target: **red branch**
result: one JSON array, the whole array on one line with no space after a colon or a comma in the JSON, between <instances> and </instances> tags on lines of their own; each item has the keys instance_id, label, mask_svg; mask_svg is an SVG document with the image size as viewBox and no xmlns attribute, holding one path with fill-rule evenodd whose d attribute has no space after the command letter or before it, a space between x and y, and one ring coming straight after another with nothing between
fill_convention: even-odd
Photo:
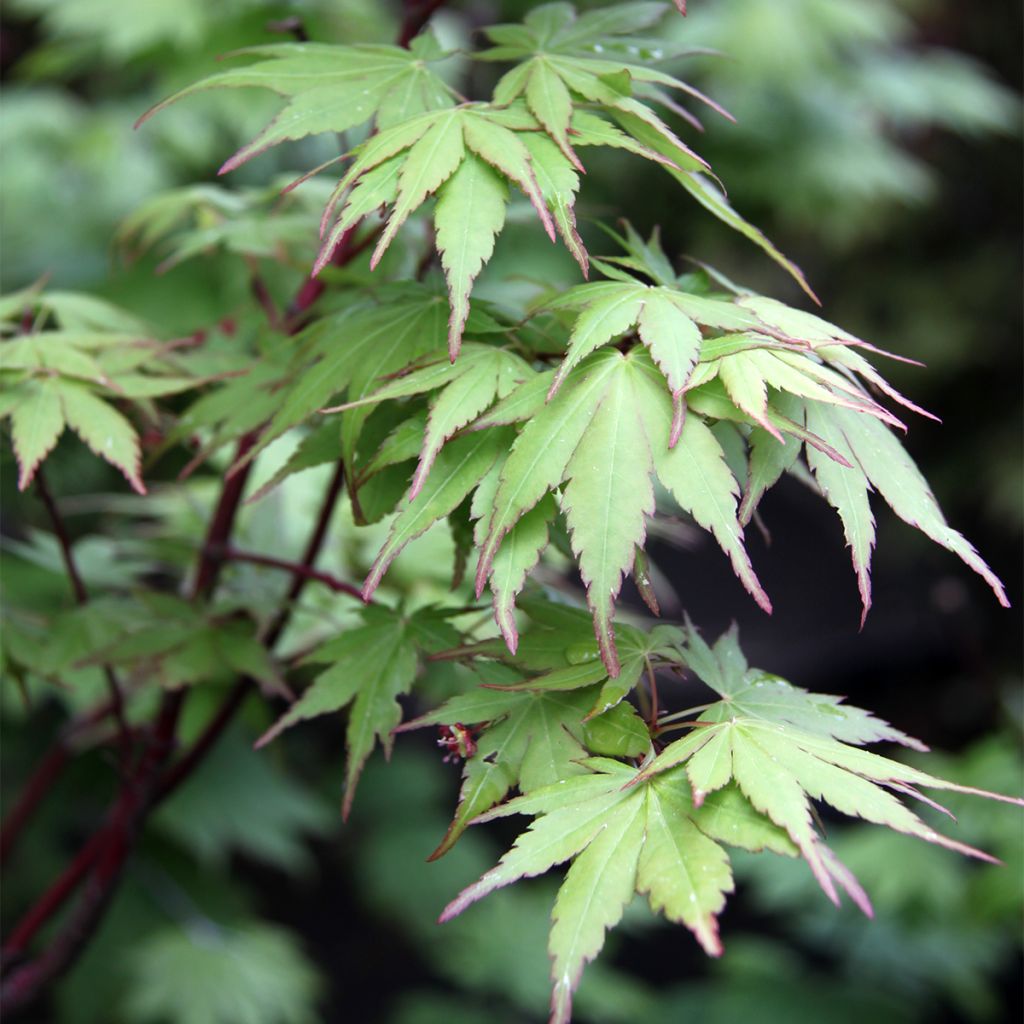
<instances>
[{"instance_id":1,"label":"red branch","mask_svg":"<svg viewBox=\"0 0 1024 1024\"><path fill-rule=\"evenodd\" d=\"M38 930L52 917L84 879L84 886L80 899L49 946L34 960L12 968L0 988L0 1008L10 1013L31 1003L43 989L72 964L98 923L113 894L123 864L131 850L139 827L153 804L163 769L173 750L176 730L185 692L178 691L164 696L154 725L133 771L125 776L112 812L67 868L19 922L3 950L3 965L16 962ZM193 599L205 599L214 590L224 561L211 552L225 545L231 534L252 463L225 481L212 516L192 587ZM245 435L238 444L238 458L244 455L256 441L256 433Z\"/></svg>"},{"instance_id":2,"label":"red branch","mask_svg":"<svg viewBox=\"0 0 1024 1024\"><path fill-rule=\"evenodd\" d=\"M81 606L88 603L89 595L73 554L71 539L53 496L48 487L43 469L39 467L36 472L35 481L38 494L48 514L60 548L66 572L77 604ZM123 694L113 670L108 666L103 666L110 698L111 710L117 724L121 750L122 769L126 768L131 755L132 743L130 729L125 718Z\"/></svg>"},{"instance_id":3,"label":"red branch","mask_svg":"<svg viewBox=\"0 0 1024 1024\"><path fill-rule=\"evenodd\" d=\"M22 830L34 812L53 785L70 758L70 750L63 740L59 739L49 750L37 767L19 795L15 805L4 819L0 835L0 863L6 862Z\"/></svg>"}]
</instances>

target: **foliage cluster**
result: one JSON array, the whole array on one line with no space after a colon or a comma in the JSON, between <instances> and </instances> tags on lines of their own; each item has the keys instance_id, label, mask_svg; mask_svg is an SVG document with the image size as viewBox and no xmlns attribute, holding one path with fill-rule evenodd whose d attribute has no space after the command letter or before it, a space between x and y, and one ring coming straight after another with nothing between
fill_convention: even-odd
<instances>
[{"instance_id":1,"label":"foliage cluster","mask_svg":"<svg viewBox=\"0 0 1024 1024\"><path fill-rule=\"evenodd\" d=\"M746 545L763 496L785 476L795 477L838 513L866 617L878 503L964 562L1008 605L1004 587L968 540L950 525L900 439L910 415L930 416L888 382L875 363L898 358L817 315L738 285L712 266L676 264L658 238L623 221L604 227L607 251L585 239L576 207L594 167L616 152L663 171L695 204L759 248L817 301L801 270L732 206L710 165L679 134L696 119L684 102L729 119L727 110L663 65L690 56L685 30L658 34L667 5L631 2L579 12L566 2L532 6L521 22L483 27L481 47L453 46L426 24L438 3L408 3L396 43L279 41L236 51L229 64L154 106L139 122L181 101L262 88L284 102L220 168L240 172L278 146L330 135L343 152L270 186L179 185L146 199L121 225L121 252L177 273L201 260L250 296L183 336L95 295L30 285L2 299L4 414L21 490L36 488L53 530L23 542L25 559L64 570L76 602L68 609L10 590L4 671L28 702L56 686L76 710L41 769L40 793L83 736L112 750L120 781L109 812L70 866L7 936L4 1004L22 1008L73 963L98 922L145 819L210 859L233 841L282 866L303 859L290 835L327 828L320 804L271 773L257 837L238 819L209 826L234 838L203 847L203 798L179 787L208 756L228 759L224 784L271 756L249 752L231 723L257 690L265 728L259 748L305 720L346 713L342 814L358 813L357 788L371 754L414 728L436 727L464 776L454 817L432 860L473 841L468 826L519 813L532 819L506 855L445 907L444 922L501 887L569 862L550 917L551 1021L568 1023L579 978L637 893L716 957L722 950L717 921L739 873L774 858L801 858L826 896L872 913L868 894L826 840L814 803L983 860L990 855L941 831L907 804L936 805L925 788L1019 801L860 749L872 743L922 744L865 711L749 666L733 629L710 644L691 623L658 623L663 575L645 548L683 515L715 541L757 606L772 610ZM126 1013L136 1020L166 1020L181 991L158 978L195 976L190 1020L303 1020L317 983L284 935L248 920L227 928L193 913L181 934L158 933L140 949ZM121 475L132 492L103 497L100 529L73 543L46 474L80 443ZM100 39L118 54L205 36L205 8L178 22L156 14ZM538 228L574 261L584 283L554 289L513 257L516 237ZM317 566L333 519L345 515L360 553L372 544L361 585ZM49 56L72 61L91 6L37 3L68 47ZM79 884L82 892L43 949L31 954L33 940ZM5 854L40 797L28 790L5 827ZM429 539L450 534L451 572L424 565ZM616 614L627 579L652 617ZM553 582L575 572L586 590L585 610ZM712 692L709 701L679 709L695 679ZM251 1007L217 993L229 971ZM181 905L181 886L167 883L164 902Z\"/></svg>"}]
</instances>

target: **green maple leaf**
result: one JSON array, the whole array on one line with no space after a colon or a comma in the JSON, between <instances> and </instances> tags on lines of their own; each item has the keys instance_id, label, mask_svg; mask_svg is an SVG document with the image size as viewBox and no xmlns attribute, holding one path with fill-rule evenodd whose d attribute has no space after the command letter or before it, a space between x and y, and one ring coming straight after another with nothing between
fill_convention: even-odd
<instances>
[{"instance_id":1,"label":"green maple leaf","mask_svg":"<svg viewBox=\"0 0 1024 1024\"><path fill-rule=\"evenodd\" d=\"M792 848L780 831L754 814L735 790L713 805L695 808L684 771L678 770L643 779L635 769L612 760L592 758L584 763L591 773L573 776L518 798L475 819L480 822L516 813L537 815L532 824L497 865L445 907L440 920L447 921L490 892L523 878L538 875L572 858L555 903L549 949L553 963L552 1024L565 1024L570 1018L572 996L586 963L595 958L603 945L605 932L617 924L635 892L647 897L653 911L688 927L708 954L718 956L722 951L716 920L734 886L728 858L720 842L790 854Z\"/></svg>"},{"instance_id":2,"label":"green maple leaf","mask_svg":"<svg viewBox=\"0 0 1024 1024\"><path fill-rule=\"evenodd\" d=\"M452 645L458 637L440 614L427 609L405 618L388 609L374 606L363 609L363 624L320 646L305 659L311 663L330 663L286 713L259 740L257 746L265 745L296 723L351 707L346 730L347 755L342 813L347 819L364 764L379 740L388 756L393 746L393 732L401 721L401 708L396 698L410 691L417 672L420 651L433 652Z\"/></svg>"},{"instance_id":3,"label":"green maple leaf","mask_svg":"<svg viewBox=\"0 0 1024 1024\"><path fill-rule=\"evenodd\" d=\"M513 352L472 341L464 346L461 358L452 366L444 354L432 353L407 372L383 385L366 397L326 411L331 412L376 405L381 402L439 391L431 406L422 436L418 465L410 491L410 498L415 500L445 442L489 408L497 398L504 398L518 385L533 375L532 368Z\"/></svg>"},{"instance_id":4,"label":"green maple leaf","mask_svg":"<svg viewBox=\"0 0 1024 1024\"><path fill-rule=\"evenodd\" d=\"M42 294L29 290L5 297L0 304L0 334L4 339L0 368L4 397L0 415L10 420L12 442L19 465L19 489L25 489L66 428L72 430L97 455L119 470L138 493L146 493L141 477L139 437L133 424L113 403L118 400L138 403L143 413L151 413L146 400L190 389L203 382L177 367L146 325L107 303L71 293ZM44 329L21 333L26 321Z\"/></svg>"},{"instance_id":5,"label":"green maple leaf","mask_svg":"<svg viewBox=\"0 0 1024 1024\"><path fill-rule=\"evenodd\" d=\"M400 731L435 725L486 726L476 741L476 751L465 763L459 801L453 820L444 838L430 858L435 859L450 850L472 820L501 801L515 785L525 793L586 771L578 762L585 757L583 718L592 699L590 693L521 693L479 688L468 693L454 697L439 708L401 726Z\"/></svg>"},{"instance_id":6,"label":"green maple leaf","mask_svg":"<svg viewBox=\"0 0 1024 1024\"><path fill-rule=\"evenodd\" d=\"M364 304L322 317L290 341L292 352L284 379L279 373L261 377L256 390L260 408L269 407L272 413L259 442L237 466L251 460L274 439L313 416L340 394L355 402L372 392L382 379L444 343L444 298L419 286L402 286L381 292L381 304ZM338 454L353 465L361 431L370 410L360 407L346 413L341 424ZM222 403L229 416L235 417L237 406L229 398Z\"/></svg>"},{"instance_id":7,"label":"green maple leaf","mask_svg":"<svg viewBox=\"0 0 1024 1024\"><path fill-rule=\"evenodd\" d=\"M434 215L437 241L448 283L451 303L449 350L453 360L457 356L469 311L469 295L473 281L492 253L495 238L504 224L507 182L513 183L529 198L549 236L555 240L555 226L535 174L532 155L520 135L540 128L528 112L500 109L486 103L467 103L455 108L420 114L376 135L355 150L353 162L338 184L324 217L324 225L334 218L313 269L316 274L327 264L340 237L367 214L384 205L391 210L371 259L371 268L375 267L408 217L432 195L439 196Z\"/></svg>"},{"instance_id":8,"label":"green maple leaf","mask_svg":"<svg viewBox=\"0 0 1024 1024\"><path fill-rule=\"evenodd\" d=\"M484 589L505 536L546 494L565 482L560 499L588 595L602 658L613 677L620 672L611 622L614 602L625 573L633 566L636 546L643 546L647 517L654 512L653 473L681 506L716 537L745 586L764 608L771 608L750 564L736 516L738 485L725 463L721 446L699 416L687 416L675 448L668 447L673 415L671 400L658 372L641 348L625 356L614 350L598 350L572 371L555 397L542 405L546 374L527 382L484 418L493 423L528 418L501 470L481 551L476 579L478 595ZM511 648L516 636L508 635Z\"/></svg>"},{"instance_id":9,"label":"green maple leaf","mask_svg":"<svg viewBox=\"0 0 1024 1024\"><path fill-rule=\"evenodd\" d=\"M288 98L288 103L263 131L224 163L219 173L226 173L260 153L283 142L329 132L342 133L373 119L382 130L423 112L452 106L452 92L429 66L446 56L429 33L415 39L409 49L382 45L345 46L314 43L280 43L239 50L236 55L257 59L255 63L218 72L189 86L148 110L137 122L137 126L166 107L191 94L211 89L255 87L268 89Z\"/></svg>"},{"instance_id":10,"label":"green maple leaf","mask_svg":"<svg viewBox=\"0 0 1024 1024\"><path fill-rule=\"evenodd\" d=\"M664 99L663 92L647 90L653 85L680 91L726 113L696 89L671 75L648 66L651 61L666 58L666 45L633 35L659 21L665 10L664 5L648 3L621 5L579 15L570 4L545 4L527 14L522 25L490 26L483 31L497 45L476 55L479 60L516 61L516 66L501 79L495 90L495 102L508 103L522 95L529 109L577 168L583 170L571 146L570 125L573 107L585 100L600 102L617 113L640 118L677 145L682 146L665 124L648 109L632 100L630 84L636 83L644 95ZM689 166L698 167L707 165L684 148ZM627 85L621 92L608 83ZM678 110L674 103L664 102Z\"/></svg>"},{"instance_id":11,"label":"green maple leaf","mask_svg":"<svg viewBox=\"0 0 1024 1024\"><path fill-rule=\"evenodd\" d=\"M309 188L281 195L281 183L275 182L268 187L257 189L229 189L207 184L189 186L165 191L140 205L119 227L115 240L129 258L136 258L146 251L157 248L167 253L157 269L161 272L197 256L219 251L255 258L273 259L278 262L307 260L319 214L328 192L325 188Z\"/></svg>"},{"instance_id":12,"label":"green maple leaf","mask_svg":"<svg viewBox=\"0 0 1024 1024\"><path fill-rule=\"evenodd\" d=\"M644 674L664 665L682 665L679 646L684 640L684 633L675 626L659 625L647 632L619 622L615 627L619 666L619 675L611 676L600 656L600 649L592 645L574 650L570 665L557 664L549 670L501 688L512 691L566 692L601 684L595 692L596 698L584 721L592 720L616 708L640 681ZM533 667L528 657L523 667ZM512 664L519 664L518 659L512 658Z\"/></svg>"},{"instance_id":13,"label":"green maple leaf","mask_svg":"<svg viewBox=\"0 0 1024 1024\"><path fill-rule=\"evenodd\" d=\"M321 981L291 932L256 921L241 921L222 926L205 917L200 920L170 923L145 936L128 957L129 976L124 1000L133 1019L150 1024L226 1024L244 1019L251 1024L310 1024L317 1016L314 1008Z\"/></svg>"},{"instance_id":14,"label":"green maple leaf","mask_svg":"<svg viewBox=\"0 0 1024 1024\"><path fill-rule=\"evenodd\" d=\"M276 664L258 638L256 624L247 618L237 617L231 610L217 607L199 609L181 599L154 592L142 592L135 602L136 614L120 617L120 636L89 654L84 663L123 666L138 678L171 689L202 683L223 683L241 676L248 676L260 683L265 692L279 696L288 693Z\"/></svg>"},{"instance_id":15,"label":"green maple leaf","mask_svg":"<svg viewBox=\"0 0 1024 1024\"><path fill-rule=\"evenodd\" d=\"M644 244L630 227L628 240L616 237L633 255L613 262L653 277L657 283L651 286L601 262L602 268L616 280L579 285L546 303L546 309L577 311L564 359L551 386L553 395L572 368L591 352L634 331L662 371L677 403L677 429L684 411L681 396L718 378L723 393L741 412L782 442L781 430L803 438L816 436L782 418L778 409L768 405L769 389L865 412L902 427L899 421L867 394L858 375L916 411L929 416L887 384L882 376L851 346L873 347L816 317L757 296L704 295L681 290L656 238ZM822 443L822 448L835 458L835 451Z\"/></svg>"},{"instance_id":16,"label":"green maple leaf","mask_svg":"<svg viewBox=\"0 0 1024 1024\"><path fill-rule=\"evenodd\" d=\"M948 524L928 484L896 436L880 421L837 407L817 407L807 403L806 408L807 426L839 453L844 463L839 464L811 446L806 446L808 461L826 498L840 516L858 579L865 615L871 600L868 575L874 538L874 522L868 498L870 491L875 490L900 518L958 557L987 582L1001 605L1010 607L1003 585L967 539Z\"/></svg>"},{"instance_id":17,"label":"green maple leaf","mask_svg":"<svg viewBox=\"0 0 1024 1024\"><path fill-rule=\"evenodd\" d=\"M507 428L466 434L448 443L435 461L432 471L415 495L411 489L391 524L390 531L367 576L362 589L364 600L369 600L379 585L388 567L405 545L455 510L476 486L507 447L511 439L511 432Z\"/></svg>"},{"instance_id":18,"label":"green maple leaf","mask_svg":"<svg viewBox=\"0 0 1024 1024\"><path fill-rule=\"evenodd\" d=\"M823 800L835 809L974 857L991 860L987 854L936 832L899 801L893 792L928 801L917 789L921 787L967 792L1024 805L1024 801L954 784L858 748L864 744L888 740L923 749L921 744L864 711L841 703L841 698L809 693L775 676L749 668L738 645L735 630L722 636L712 650L690 626L686 651L687 664L722 698L703 711L691 734L669 745L641 772L645 779L684 763L697 805L708 795L733 782L756 809L788 833L830 899L838 904L837 883L869 914L870 903L854 879L823 846L812 822L811 800Z\"/></svg>"}]
</instances>

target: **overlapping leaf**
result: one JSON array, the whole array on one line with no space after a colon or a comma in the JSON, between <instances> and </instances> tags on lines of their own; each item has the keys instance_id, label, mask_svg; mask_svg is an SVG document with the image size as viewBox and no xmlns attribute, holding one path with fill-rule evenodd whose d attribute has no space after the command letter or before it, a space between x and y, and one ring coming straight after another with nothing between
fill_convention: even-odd
<instances>
[{"instance_id":1,"label":"overlapping leaf","mask_svg":"<svg viewBox=\"0 0 1024 1024\"><path fill-rule=\"evenodd\" d=\"M507 182L514 184L530 200L550 237L555 239L555 226L534 171L533 159L520 134L538 127L530 114L502 110L489 104L475 103L418 115L372 137L355 151L353 163L338 185L325 214L324 224L334 217L314 269L317 273L328 261L340 237L367 214L384 205L391 210L370 262L375 267L408 217L430 197L438 194L434 217L438 245L449 286L451 302L449 349L453 360L457 355L469 310L469 294L475 278L492 253L494 239L504 223Z\"/></svg>"},{"instance_id":2,"label":"overlapping leaf","mask_svg":"<svg viewBox=\"0 0 1024 1024\"><path fill-rule=\"evenodd\" d=\"M632 98L633 85L643 97L654 99L694 120L662 91L667 88L698 99L725 115L724 111L691 85L648 65L682 52L661 41L638 37L633 34L656 23L666 11L664 4L648 3L624 4L580 14L568 3L550 3L528 12L522 25L491 26L484 30L495 46L478 54L479 59L518 62L500 81L495 90L495 102L508 103L522 95L529 109L579 170L583 169L571 146L570 131L572 108L583 100L601 104L627 123L638 123L664 137L683 158L681 166L693 169L708 166L689 151L651 109Z\"/></svg>"},{"instance_id":3,"label":"overlapping leaf","mask_svg":"<svg viewBox=\"0 0 1024 1024\"><path fill-rule=\"evenodd\" d=\"M466 761L458 806L447 833L432 856L439 857L452 847L471 820L501 801L515 785L525 793L586 771L578 762L585 757L583 719L592 700L592 692L558 693L508 692L480 688L453 698L437 709L402 726L400 731L438 725L485 726L477 740L477 751Z\"/></svg>"},{"instance_id":4,"label":"overlapping leaf","mask_svg":"<svg viewBox=\"0 0 1024 1024\"><path fill-rule=\"evenodd\" d=\"M347 755L343 804L343 815L347 817L364 764L379 740L389 755L393 744L393 731L401 722L401 709L396 699L411 688L418 668L420 651L432 652L451 646L458 638L441 615L428 609L406 618L384 608L370 607L363 611L363 624L322 645L306 658L306 662L330 664L259 742L259 746L268 743L282 732L301 721L339 711L351 705L346 732Z\"/></svg>"},{"instance_id":5,"label":"overlapping leaf","mask_svg":"<svg viewBox=\"0 0 1024 1024\"><path fill-rule=\"evenodd\" d=\"M478 594L485 587L504 537L546 494L566 482L560 498L588 594L602 657L612 675L618 675L619 665L611 623L614 600L646 532L646 518L654 512L654 472L678 504L714 535L730 558L737 575L762 607L771 608L749 562L736 514L738 488L715 437L698 415L687 417L676 447L668 448L673 416L670 398L656 370L641 348L624 356L616 350L599 350L574 368L555 397L545 405L539 385L548 383L547 377L527 382L484 418L490 424L528 419L501 470L481 551L476 580Z\"/></svg>"},{"instance_id":6,"label":"overlapping leaf","mask_svg":"<svg viewBox=\"0 0 1024 1024\"><path fill-rule=\"evenodd\" d=\"M579 311L568 340L566 356L553 381L551 393L555 393L568 372L593 350L634 332L648 349L676 398L718 377L731 403L781 441L779 416L768 407L768 388L826 403L843 405L900 425L886 409L873 400L857 382L858 373L916 411L921 411L887 384L866 359L846 347L866 344L834 327L827 336L823 329L833 327L821 319L759 297L731 297L691 293L667 283L649 285L624 274L616 274L617 280L579 285L545 304L550 309ZM624 259L616 261L651 274L648 264ZM653 271L661 281L669 281L664 268ZM650 257L664 255L656 248Z\"/></svg>"},{"instance_id":7,"label":"overlapping leaf","mask_svg":"<svg viewBox=\"0 0 1024 1024\"><path fill-rule=\"evenodd\" d=\"M261 133L222 165L220 173L229 171L262 152L281 143L327 132L342 133L373 119L384 129L423 112L453 105L452 92L429 66L446 56L430 33L419 36L407 49L395 46L373 45L340 46L317 43L280 43L241 50L235 55L256 58L256 63L219 72L192 84L149 110L138 123L188 95L211 89L252 87L268 89L289 99L286 106Z\"/></svg>"},{"instance_id":8,"label":"overlapping leaf","mask_svg":"<svg viewBox=\"0 0 1024 1024\"><path fill-rule=\"evenodd\" d=\"M685 660L722 699L703 711L691 734L669 745L641 773L645 779L684 763L697 803L733 781L754 807L790 835L829 898L838 903L836 882L869 912L869 905L858 885L824 848L813 824L811 800L822 800L841 812L986 860L988 855L935 831L899 801L893 792L929 801L918 792L919 787L967 792L1015 803L1023 801L957 785L857 748L870 742L893 741L920 748L921 744L863 711L841 704L840 699L804 691L777 677L748 667L732 631L721 638L711 650L690 626Z\"/></svg>"},{"instance_id":9,"label":"overlapping leaf","mask_svg":"<svg viewBox=\"0 0 1024 1024\"><path fill-rule=\"evenodd\" d=\"M188 390L200 383L183 367L175 364L172 347L156 340L150 330L135 318L100 300L71 293L39 294L29 291L6 297L0 310L0 332L5 337L0 365L4 396L0 413L10 421L11 438L19 466L19 489L25 489L66 428L72 430L97 455L118 469L138 493L146 493L140 474L140 442L134 425L114 404L117 400L139 403L145 412L147 399Z\"/></svg>"},{"instance_id":10,"label":"overlapping leaf","mask_svg":"<svg viewBox=\"0 0 1024 1024\"><path fill-rule=\"evenodd\" d=\"M678 769L648 779L620 762L593 757L583 763L591 773L572 776L513 800L476 820L481 821L517 813L537 815L499 864L447 905L440 919L445 922L494 890L572 859L555 904L549 946L552 962L551 1024L565 1024L570 1020L572 997L586 963L594 959L603 945L605 933L617 924L635 892L647 896L652 910L688 927L710 956L722 952L716 920L734 886L728 858L720 843L792 853L784 833L756 814L735 790L695 808L684 773Z\"/></svg>"},{"instance_id":11,"label":"overlapping leaf","mask_svg":"<svg viewBox=\"0 0 1024 1024\"><path fill-rule=\"evenodd\" d=\"M292 364L284 379L269 379L259 388L271 410L270 419L250 457L291 428L307 420L341 394L356 402L373 391L382 377L399 370L444 343L444 297L417 286L405 286L383 292L381 304L363 304L320 318L293 340ZM339 454L351 463L369 410L357 407L344 415Z\"/></svg>"},{"instance_id":12,"label":"overlapping leaf","mask_svg":"<svg viewBox=\"0 0 1024 1024\"><path fill-rule=\"evenodd\" d=\"M670 96L679 92L732 119L728 112L687 82L649 65L685 53L664 42L633 35L658 21L667 8L657 3L623 4L578 15L570 3L550 3L529 12L522 25L499 25L484 29L495 46L478 54L479 59L518 62L495 87L494 102L509 103L520 98L575 169L584 170L575 149L594 144L628 149L663 164L678 182L708 211L759 246L815 298L799 268L731 207L724 193L708 176L709 164L691 150L651 108L652 102L668 109L700 128L698 120ZM611 118L612 124L588 112L585 107L600 110ZM560 201L568 199L567 190L560 190Z\"/></svg>"},{"instance_id":13,"label":"overlapping leaf","mask_svg":"<svg viewBox=\"0 0 1024 1024\"><path fill-rule=\"evenodd\" d=\"M824 890L837 902L837 883L870 915L870 901L852 874L821 841L812 824L810 799L823 799L840 810L979 858L988 855L937 833L904 806L893 793L925 800L917 787L945 788L1024 805L1023 801L950 783L859 749L864 744L888 740L923 749L917 741L837 697L810 693L747 665L733 629L710 648L688 623L685 630L663 635L660 653L669 660L682 660L718 694L721 700L702 709L691 733L635 767L602 757L572 760L546 787L520 787L522 796L479 814L511 787L505 779L488 792L470 786L470 770L453 830L513 814L534 815L534 821L493 869L460 893L441 914L446 922L494 890L571 860L555 904L549 948L553 963L552 1023L569 1021L572 995L585 965L600 952L606 932L617 924L634 893L646 894L653 910L687 926L710 955L721 953L716 919L734 885L724 844L806 858ZM567 685L573 671L583 680L587 661L567 666L541 657L549 672L487 696L484 691L451 701L441 713L414 723L476 721L504 712L504 699L531 693L534 700L575 695L577 715L601 685L590 675L580 688ZM651 652L659 648L656 638L634 632ZM567 722L566 729L591 749L588 739ZM540 632L556 635L566 623Z\"/></svg>"},{"instance_id":14,"label":"overlapping leaf","mask_svg":"<svg viewBox=\"0 0 1024 1024\"><path fill-rule=\"evenodd\" d=\"M198 608L178 598L154 592L143 592L136 603L138 612L129 618L120 616L118 637L90 655L88 663L122 666L134 676L170 689L202 683L223 683L242 675L257 680L265 690L280 695L287 692L278 669L257 635L256 624L246 617L239 617L230 609Z\"/></svg>"},{"instance_id":15,"label":"overlapping leaf","mask_svg":"<svg viewBox=\"0 0 1024 1024\"><path fill-rule=\"evenodd\" d=\"M275 183L266 189L229 189L210 184L188 186L162 192L140 205L119 227L116 240L128 259L156 248L166 254L158 269L163 271L196 256L221 251L244 256L305 263L313 246L313 236L319 213L328 193L326 189L309 185L282 198L280 183Z\"/></svg>"},{"instance_id":16,"label":"overlapping leaf","mask_svg":"<svg viewBox=\"0 0 1024 1024\"><path fill-rule=\"evenodd\" d=\"M432 404L423 434L418 467L409 493L412 500L418 495L439 452L446 441L490 407L497 398L503 398L518 385L533 375L531 367L515 354L504 349L478 343L469 343L464 347L462 356L454 366L440 353L426 357L418 367L386 383L365 398L325 411L329 412L372 406L384 401L408 397L436 390L440 392Z\"/></svg>"}]
</instances>

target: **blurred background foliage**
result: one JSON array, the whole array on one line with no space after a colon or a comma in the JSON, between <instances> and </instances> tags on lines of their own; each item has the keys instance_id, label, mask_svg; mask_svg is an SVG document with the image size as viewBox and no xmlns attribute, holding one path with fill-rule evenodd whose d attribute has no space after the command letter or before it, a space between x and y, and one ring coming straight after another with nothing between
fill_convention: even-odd
<instances>
[{"instance_id":1,"label":"blurred background foliage","mask_svg":"<svg viewBox=\"0 0 1024 1024\"><path fill-rule=\"evenodd\" d=\"M722 53L687 57L680 70L733 111L739 122L709 121L698 146L728 186L733 203L804 266L834 322L929 367L892 366L892 382L943 416L944 424L915 423L910 444L953 522L974 539L1021 603L1020 98L1020 6L929 0L691 0L688 19L666 18L665 37ZM547 999L545 936L553 885L545 879L496 896L438 932L433 919L448 897L496 858L502 835L473 830L438 864L423 863L445 829L458 781L427 738L402 739L391 765L372 761L352 821L342 829L337 813L342 741L335 722L317 722L258 755L250 745L269 713L255 705L195 777L158 812L104 926L41 1018L67 1024L295 1024L315 1020L400 1024L523 1024L540 1019ZM86 289L120 303L171 337L209 330L213 355L243 340L259 347L245 260L256 260L276 297L291 295L312 260L325 178L280 201L281 181L336 154L339 140L324 137L272 151L219 180L216 167L263 125L276 100L253 90L199 94L134 132L131 123L154 102L212 69L220 53L288 37L290 18L321 42L393 39L398 5L361 0L7 0L3 17L0 224L5 292L47 278L51 287ZM638 906L581 985L580 1022L701 1021L984 1021L1019 1019L1023 860L1020 817L997 806L957 802L958 837L992 851L1007 867L980 866L866 826L834 827L833 846L866 883L878 911L874 923L822 902L801 864L752 858L741 867L741 893L724 917L725 959L708 964L685 932L659 926ZM943 751L929 769L962 783L1021 791L1020 615L1005 615L943 555L884 517L876 563L876 604L863 634L839 529L794 485L781 485L763 506L773 542L753 545L778 611L770 622L751 609L718 557L689 538L654 551L680 602L711 635L737 617L752 661L814 689L845 693ZM189 561L217 480L201 473L182 486L154 438L150 497L131 497L85 452L65 442L47 468L78 533L93 533L76 549L87 583L121 588ZM794 288L768 261L678 198L655 170L607 157L588 174L579 210L590 220L627 215L643 232L660 222L668 252L704 260L751 287L796 302ZM34 824L1 897L6 921L47 883L102 809L113 769L108 755L85 751ZM8 463L3 466L4 582L24 611L4 629L7 645L39 643L38 620L70 602L54 547L32 496L16 494ZM88 706L101 683L97 669L74 667L74 650L45 652L67 688L36 676L4 680L3 796L8 801L68 707ZM244 512L240 544L288 553L305 537L325 477L322 468L298 476ZM574 267L526 223L505 235L480 291L499 299L537 279L575 281ZM453 543L435 530L404 552L388 583L415 603L445 596ZM522 17L526 0L460 0L434 20L448 46L467 46L477 26ZM340 515L323 567L356 579L379 539ZM290 631L292 647L352 619L348 598L310 591ZM227 588L278 599L287 580L256 566L235 565ZM495 70L454 58L451 72L470 92L487 88ZM146 203L163 229L147 241L129 218ZM258 483L270 478L290 452L278 445L260 462ZM218 698L212 687L188 706L197 726ZM442 695L454 682L439 671L424 690ZM585 221L587 243L602 252L601 233ZM368 279L357 264L338 277ZM102 610L81 628L102 628Z\"/></svg>"}]
</instances>

